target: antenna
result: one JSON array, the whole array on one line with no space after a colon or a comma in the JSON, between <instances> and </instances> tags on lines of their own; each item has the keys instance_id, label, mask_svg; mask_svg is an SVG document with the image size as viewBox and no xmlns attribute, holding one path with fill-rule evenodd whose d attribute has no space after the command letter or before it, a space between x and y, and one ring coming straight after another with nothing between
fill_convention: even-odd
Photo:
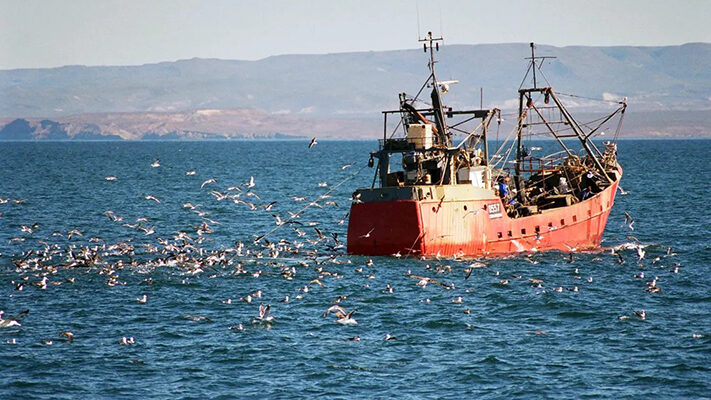
<instances>
[{"instance_id":1,"label":"antenna","mask_svg":"<svg viewBox=\"0 0 711 400\"><path fill-rule=\"evenodd\" d=\"M439 4L439 8L440 30L440 34L442 37L443 33L443 29L442 16L442 11L441 4Z\"/></svg>"},{"instance_id":2,"label":"antenna","mask_svg":"<svg viewBox=\"0 0 711 400\"><path fill-rule=\"evenodd\" d=\"M416 0L416 5L417 23L417 33L418 41L421 36L420 33L420 20L419 9L419 5L417 1Z\"/></svg>"},{"instance_id":3,"label":"antenna","mask_svg":"<svg viewBox=\"0 0 711 400\"><path fill-rule=\"evenodd\" d=\"M537 88L536 74L536 70L538 67L537 63L536 65L536 60L541 60L541 66L545 59L554 59L558 57L550 56L536 57L535 54L535 46L533 42L530 43L531 53L531 57L529 58L524 58L526 59L530 59L533 73L533 89Z\"/></svg>"},{"instance_id":4,"label":"antenna","mask_svg":"<svg viewBox=\"0 0 711 400\"><path fill-rule=\"evenodd\" d=\"M423 48L426 53L429 48L430 54L430 61L429 66L432 73L434 76L434 63L435 65L434 56L434 50L439 51L439 42L443 41L443 37L433 37L432 32L428 30L427 36L423 39L417 40L420 42L424 42Z\"/></svg>"},{"instance_id":5,"label":"antenna","mask_svg":"<svg viewBox=\"0 0 711 400\"><path fill-rule=\"evenodd\" d=\"M533 63L533 80L534 88L536 88L536 74L535 55L535 47L533 42L530 43L531 53L531 59Z\"/></svg>"}]
</instances>

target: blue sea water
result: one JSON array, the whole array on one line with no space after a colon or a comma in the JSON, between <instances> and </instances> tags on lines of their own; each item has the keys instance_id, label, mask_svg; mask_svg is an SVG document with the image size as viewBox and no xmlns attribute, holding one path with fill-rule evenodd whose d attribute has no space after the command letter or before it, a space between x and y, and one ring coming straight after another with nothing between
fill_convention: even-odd
<instances>
[{"instance_id":1,"label":"blue sea water","mask_svg":"<svg viewBox=\"0 0 711 400\"><path fill-rule=\"evenodd\" d=\"M626 140L619 142L619 159L624 169L622 186L628 195L618 195L599 253L576 254L571 264L567 254L554 252L525 257L478 260L487 266L475 269L467 280L465 269L474 261L375 258L347 256L331 237L345 243L347 226L339 223L348 211L352 190L372 184L373 170L364 167L375 143L368 141L323 141L310 150L300 141L0 143L0 198L10 200L0 205L0 306L7 316L29 309L20 326L0 329L0 398L72 399L77 398L364 398L519 398L524 399L621 398L698 399L711 397L711 206L710 140ZM227 254L232 264L216 264L197 273L181 266L150 266L158 256L149 250L182 231L197 239L196 231L206 219L213 232L204 234L203 255L231 248L243 241L250 255ZM127 258L104 254L94 267L67 267L66 255L58 255L34 270L14 266L29 251L56 245L64 253L69 247L108 246L121 242L135 245L136 267ZM315 199L322 206L306 208L296 224L284 225L266 237L270 242L318 240L313 223L328 237L315 244L306 243L296 255L282 250L276 258L255 256L254 237L276 229L274 214L286 219ZM345 327L322 315L340 295L347 297L338 304L355 312L358 325ZM241 198L259 205L277 201L270 211L215 198L211 191L242 185ZM454 284L451 290L432 284L420 288L407 272ZM261 303L270 304L273 323L253 323ZM142 227L154 227L152 235L127 226L143 216ZM609 248L627 245L621 265ZM254 178L256 196L247 196L244 183ZM644 291L656 275L660 293ZM626 210L635 220L633 232L624 223ZM239 300L260 290L263 295L249 303ZM646 256L640 262L634 245L643 244ZM207 214L202 217L182 204L189 202ZM61 339L63 330L75 334L72 344ZM119 284L108 286L109 264ZM104 215L109 209L124 220L116 222ZM123 336L135 338L135 344L119 345ZM32 285L46 275L47 289ZM542 288L533 287L528 278L542 279ZM31 235L20 227L38 225ZM293 272L292 280L282 276L285 268ZM248 274L235 273L238 262ZM644 321L633 312L646 310ZM147 304L135 301L145 293ZM67 237L74 228L83 234ZM307 234L298 238L295 227ZM161 167L149 167L158 158ZM161 201L145 200L149 194Z\"/></svg>"}]
</instances>

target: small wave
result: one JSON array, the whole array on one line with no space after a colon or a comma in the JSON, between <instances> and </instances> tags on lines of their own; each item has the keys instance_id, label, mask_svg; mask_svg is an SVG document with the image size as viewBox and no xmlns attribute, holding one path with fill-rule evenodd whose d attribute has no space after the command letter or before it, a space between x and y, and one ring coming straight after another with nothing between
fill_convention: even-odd
<instances>
[{"instance_id":1,"label":"small wave","mask_svg":"<svg viewBox=\"0 0 711 400\"><path fill-rule=\"evenodd\" d=\"M496 357L497 356L490 355L478 361L478 363L491 364L502 364L506 365L510 364L510 363L504 360L502 360Z\"/></svg>"}]
</instances>

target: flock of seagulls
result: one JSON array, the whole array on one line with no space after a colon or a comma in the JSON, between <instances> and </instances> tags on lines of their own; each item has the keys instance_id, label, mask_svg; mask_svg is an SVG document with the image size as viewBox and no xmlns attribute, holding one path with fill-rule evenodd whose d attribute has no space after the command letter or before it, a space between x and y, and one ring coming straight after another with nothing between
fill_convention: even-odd
<instances>
[{"instance_id":1,"label":"flock of seagulls","mask_svg":"<svg viewBox=\"0 0 711 400\"><path fill-rule=\"evenodd\" d=\"M303 300L314 291L326 288L330 282L342 279L354 260L346 256L338 232L326 232L317 221L301 221L301 212L285 214L275 213L276 201L263 200L255 190L257 185L254 176L242 184L219 189L219 178L212 177L202 182L199 189L208 190L216 202L231 201L253 212L265 212L273 218L275 226L272 231L261 235L255 234L253 240L235 241L233 246L217 250L209 247L210 236L220 224L199 204L185 202L181 207L202 219L199 225L173 233L168 237L157 237L156 228L149 217L140 217L131 223L114 210L105 210L104 215L122 229L137 233L137 237L111 243L99 237L86 237L78 228L51 234L60 241L36 240L42 247L22 251L11 258L19 279L11 281L15 290L48 290L55 286L74 283L74 276L60 281L54 277L59 270L93 272L104 278L106 286L124 286L128 284L120 277L126 270L146 272L159 268L174 269L186 277L205 275L212 277L228 274L256 280L280 278L287 282L309 282L296 285L291 293L270 293L269 298L281 298L280 304ZM447 260L437 257L421 273L405 272L403 284L426 291L433 290L457 291L450 279L461 272L465 282L470 278L474 270L490 268L497 260L473 261L460 270L446 264ZM255 307L251 324L253 328L270 327L279 321L279 313L274 314L262 291L270 290L262 286L234 301L230 298L221 300L222 304ZM576 267L572 278L581 283L568 287L547 285L542 279L517 275L503 277L498 270L492 275L499 288L504 288L516 281L528 282L535 294L577 292L594 281L592 276L584 277ZM322 315L325 320L330 314L336 317L333 323L346 327L359 325L355 316L357 308L346 309L343 304L350 297L343 293L331 301ZM625 250L635 250L639 267L649 267L645 246L636 241L609 249L622 265L626 261ZM377 270L371 258L353 267L354 274L362 276L364 288L375 284ZM20 225L19 232L25 235L10 239L10 244L32 238L43 229L36 223ZM337 202L329 200L323 195L309 202L304 196L293 196L294 205L303 201L309 207L339 206ZM26 310L12 317L4 317L4 312L0 310L0 328L18 328L22 326L20 320L30 312ZM671 248L665 254L652 260L650 265L657 270L662 270L662 263L676 255ZM647 293L661 293L660 278L656 276L644 286ZM391 282L381 286L380 293L392 296L400 287ZM643 309L620 317L622 321L631 317L646 321L648 313ZM467 300L459 292L448 302L457 306L466 306ZM184 319L195 322L213 322L209 317L188 314ZM61 331L60 340L71 344L76 338L71 331ZM133 336L122 336L118 343L126 347L137 342ZM231 331L244 331L249 324L240 323L227 326ZM150 302L147 294L142 294L133 304L144 305ZM161 200L151 194L143 194L144 199L162 205ZM521 257L532 264L538 264L538 254ZM627 227L632 230L634 221L629 214L625 213ZM279 228L288 234L276 239L272 238ZM570 254L566 259L570 263L575 261L571 254L577 250L569 246ZM678 273L680 264L673 262L671 272ZM156 159L149 167L161 168L160 160ZM147 285L155 284L150 276L141 282ZM387 332L382 340L398 340ZM184 176L196 176L197 170L188 170ZM105 181L119 181L117 176L106 176ZM646 275L641 271L633 277L642 279ZM309 144L309 149L318 143L314 137ZM343 226L348 214L337 222ZM359 335L347 339L360 342ZM51 345L55 339L47 339L44 344ZM344 164L340 168L345 170L353 164ZM426 298L421 303L430 303L432 299ZM372 228L363 238L373 234ZM10 201L0 198L0 204ZM470 309L466 308L463 313L470 314Z\"/></svg>"}]
</instances>

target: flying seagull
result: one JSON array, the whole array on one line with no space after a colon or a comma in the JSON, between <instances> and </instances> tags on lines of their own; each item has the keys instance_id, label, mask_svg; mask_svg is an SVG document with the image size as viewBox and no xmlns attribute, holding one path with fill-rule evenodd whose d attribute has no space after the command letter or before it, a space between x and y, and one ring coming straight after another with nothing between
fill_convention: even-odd
<instances>
[{"instance_id":1,"label":"flying seagull","mask_svg":"<svg viewBox=\"0 0 711 400\"><path fill-rule=\"evenodd\" d=\"M3 319L4 311L0 310L0 328L6 328L16 326L21 326L21 325L18 321L18 319L28 314L30 310L26 310L20 313L13 317L8 317L7 319Z\"/></svg>"}]
</instances>

